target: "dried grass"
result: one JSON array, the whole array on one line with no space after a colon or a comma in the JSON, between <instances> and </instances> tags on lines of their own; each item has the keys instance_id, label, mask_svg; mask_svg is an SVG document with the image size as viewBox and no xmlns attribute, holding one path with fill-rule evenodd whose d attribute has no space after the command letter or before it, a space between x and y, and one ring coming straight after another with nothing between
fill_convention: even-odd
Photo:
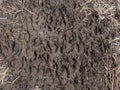
<instances>
[{"instance_id":1,"label":"dried grass","mask_svg":"<svg viewBox=\"0 0 120 90\"><path fill-rule=\"evenodd\" d=\"M8 70L7 66L5 66L7 65L1 62L4 62L0 60L0 85L3 85L5 82Z\"/></svg>"},{"instance_id":2,"label":"dried grass","mask_svg":"<svg viewBox=\"0 0 120 90\"><path fill-rule=\"evenodd\" d=\"M95 9L98 13L99 17L100 20L104 20L104 19L108 18L111 22L108 29L111 30L114 28L114 30L117 30L114 32L117 32L120 28L119 29L120 25L119 19L118 21L115 17L117 10L120 10L120 0L117 0L116 2L113 0L93 0L94 7L94 11ZM120 37L119 35L117 36L116 37L109 40L111 45L111 50L112 48L114 60L117 65L116 67L112 69L108 67L107 69L108 71L109 76L110 74L109 78L111 79L111 90L117 90L119 86L119 80L120 76L119 78L120 72ZM114 76L114 70L115 72L115 76L117 79L115 83ZM117 88L115 89L114 87L116 86ZM117 6L116 4L117 2ZM109 72L110 71L112 72Z\"/></svg>"}]
</instances>

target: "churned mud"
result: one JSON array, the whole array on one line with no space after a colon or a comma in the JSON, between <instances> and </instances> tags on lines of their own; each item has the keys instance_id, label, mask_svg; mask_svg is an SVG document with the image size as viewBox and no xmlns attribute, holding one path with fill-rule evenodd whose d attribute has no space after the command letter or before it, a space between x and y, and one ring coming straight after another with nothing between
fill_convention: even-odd
<instances>
[{"instance_id":1,"label":"churned mud","mask_svg":"<svg viewBox=\"0 0 120 90\"><path fill-rule=\"evenodd\" d=\"M120 90L120 0L1 0L0 3L0 83L0 90Z\"/></svg>"}]
</instances>

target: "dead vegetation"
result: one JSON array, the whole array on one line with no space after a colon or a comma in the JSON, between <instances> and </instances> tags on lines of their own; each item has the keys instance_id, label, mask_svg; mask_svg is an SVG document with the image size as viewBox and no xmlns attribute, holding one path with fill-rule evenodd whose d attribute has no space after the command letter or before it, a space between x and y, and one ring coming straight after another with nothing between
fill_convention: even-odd
<instances>
[{"instance_id":1,"label":"dead vegetation","mask_svg":"<svg viewBox=\"0 0 120 90\"><path fill-rule=\"evenodd\" d=\"M120 52L120 0L0 0L0 66L0 81L1 83L0 90L62 90L60 89L67 90L119 90L120 88Z\"/></svg>"}]
</instances>

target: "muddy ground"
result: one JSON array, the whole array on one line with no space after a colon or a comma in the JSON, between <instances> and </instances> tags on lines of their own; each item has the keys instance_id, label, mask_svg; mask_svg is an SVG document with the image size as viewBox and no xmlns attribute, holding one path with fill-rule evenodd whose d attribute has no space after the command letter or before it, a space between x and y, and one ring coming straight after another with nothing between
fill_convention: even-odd
<instances>
[{"instance_id":1,"label":"muddy ground","mask_svg":"<svg viewBox=\"0 0 120 90\"><path fill-rule=\"evenodd\" d=\"M112 0L1 0L0 3L0 66L0 79L1 83L0 86L0 90L120 90L120 56L120 11L119 2Z\"/></svg>"}]
</instances>

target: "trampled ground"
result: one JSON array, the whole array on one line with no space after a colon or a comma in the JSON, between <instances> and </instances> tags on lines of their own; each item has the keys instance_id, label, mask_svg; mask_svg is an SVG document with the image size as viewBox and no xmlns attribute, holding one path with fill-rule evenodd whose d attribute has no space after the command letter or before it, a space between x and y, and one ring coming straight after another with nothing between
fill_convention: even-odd
<instances>
[{"instance_id":1,"label":"trampled ground","mask_svg":"<svg viewBox=\"0 0 120 90\"><path fill-rule=\"evenodd\" d=\"M0 90L120 90L120 28L120 0L0 0L0 83Z\"/></svg>"}]
</instances>

